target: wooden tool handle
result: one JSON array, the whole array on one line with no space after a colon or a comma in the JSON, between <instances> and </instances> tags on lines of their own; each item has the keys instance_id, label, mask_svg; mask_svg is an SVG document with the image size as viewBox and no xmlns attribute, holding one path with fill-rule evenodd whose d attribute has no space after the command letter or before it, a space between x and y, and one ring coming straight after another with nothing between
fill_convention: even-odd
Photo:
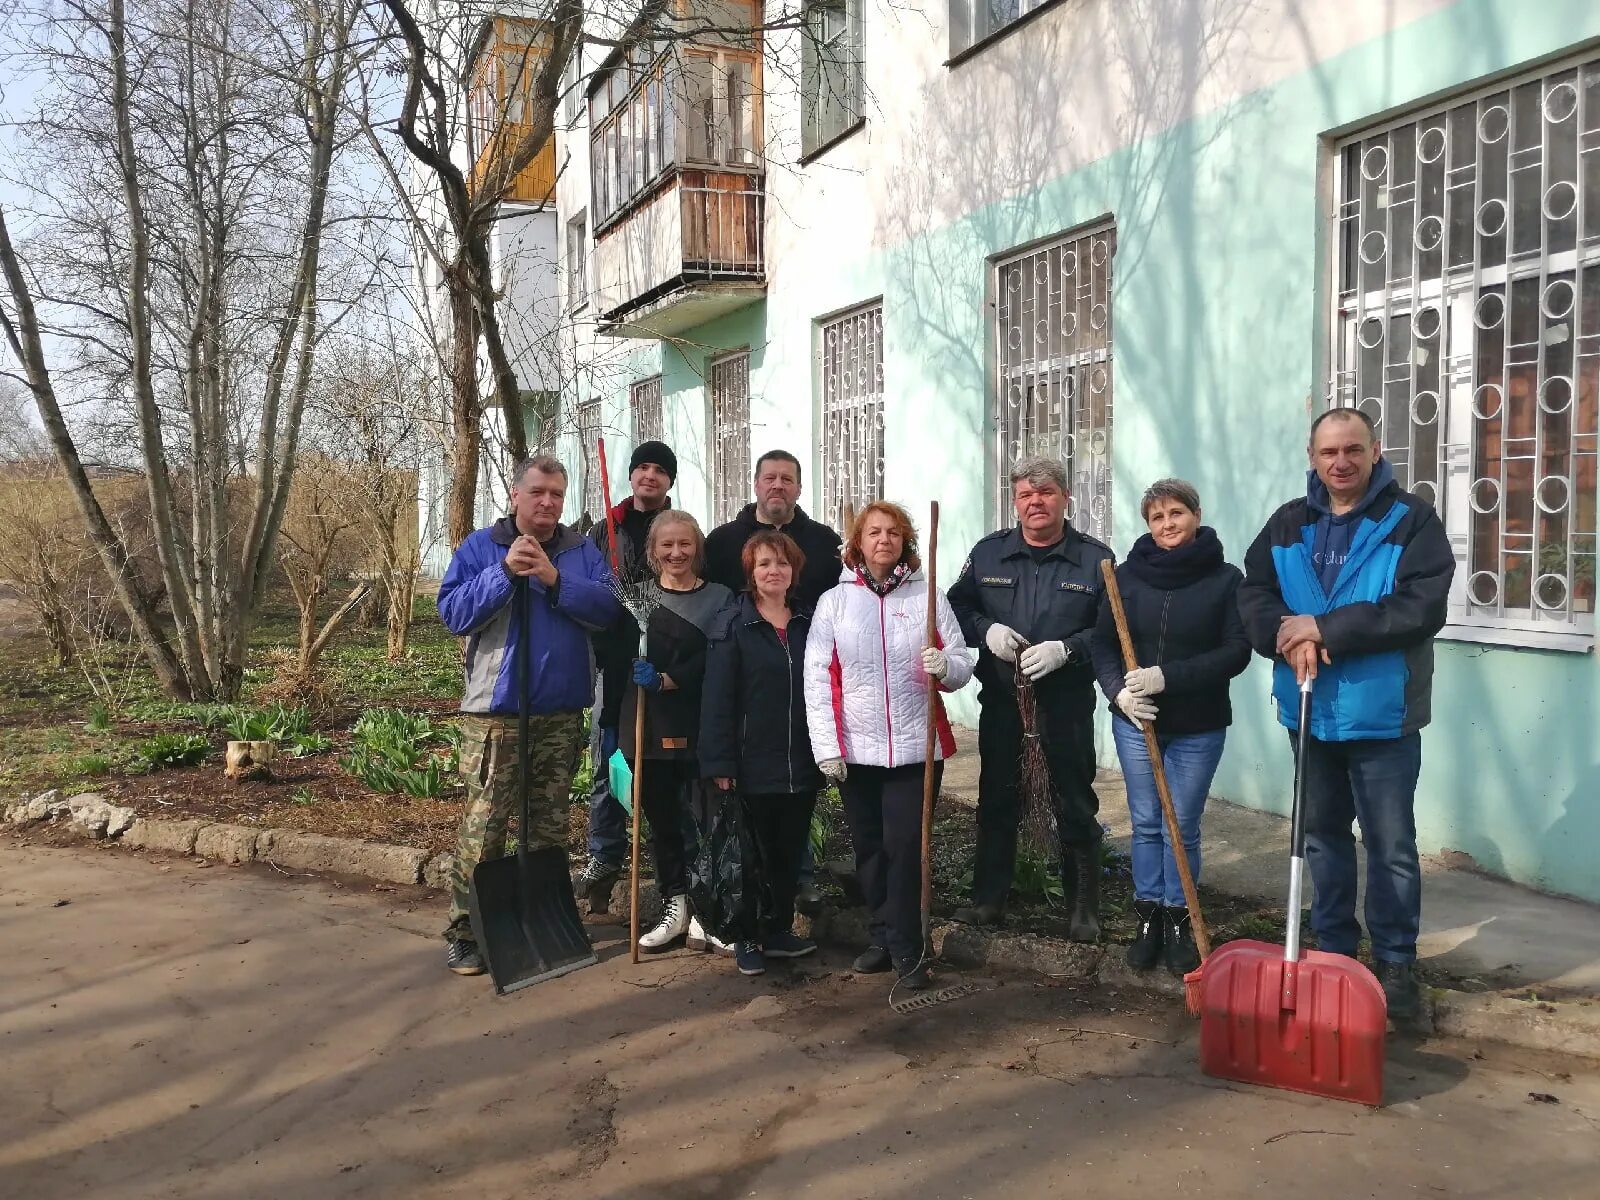
<instances>
[{"instance_id":1,"label":"wooden tool handle","mask_svg":"<svg viewBox=\"0 0 1600 1200\"><path fill-rule=\"evenodd\" d=\"M632 826L630 872L630 934L631 962L636 965L640 960L639 940L640 880L639 868L640 850L642 794L642 782L645 766L643 756L646 699L648 692L638 687L634 731L634 767L632 777Z\"/></svg>"},{"instance_id":2,"label":"wooden tool handle","mask_svg":"<svg viewBox=\"0 0 1600 1200\"><path fill-rule=\"evenodd\" d=\"M926 709L926 725L921 852L922 890L921 894L923 954L927 955L931 949L932 870L931 857L933 817L934 813L938 698L938 682L930 675L927 682ZM938 538L939 504L933 500L930 510L929 535L927 558L927 589L926 646L934 646L938 642L937 548Z\"/></svg>"},{"instance_id":3,"label":"wooden tool handle","mask_svg":"<svg viewBox=\"0 0 1600 1200\"><path fill-rule=\"evenodd\" d=\"M1196 946L1203 962L1210 954L1210 941L1170 792L1159 744L1153 723L1140 721L1141 726L1152 768L1173 854L1188 907ZM1135 670L1138 666L1113 563L1102 559L1101 568L1119 639L1125 671Z\"/></svg>"}]
</instances>

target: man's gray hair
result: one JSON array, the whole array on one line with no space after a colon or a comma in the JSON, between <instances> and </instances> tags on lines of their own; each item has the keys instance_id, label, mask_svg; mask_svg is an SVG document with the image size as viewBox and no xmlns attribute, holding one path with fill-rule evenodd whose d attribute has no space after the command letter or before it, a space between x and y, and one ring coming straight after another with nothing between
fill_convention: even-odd
<instances>
[{"instance_id":1,"label":"man's gray hair","mask_svg":"<svg viewBox=\"0 0 1600 1200\"><path fill-rule=\"evenodd\" d=\"M1200 514L1200 499L1198 491L1190 482L1181 479L1169 477L1160 479L1154 482L1145 490L1141 502L1141 515L1148 521L1148 510L1151 504L1161 500L1171 499L1177 501L1196 514Z\"/></svg>"},{"instance_id":2,"label":"man's gray hair","mask_svg":"<svg viewBox=\"0 0 1600 1200\"><path fill-rule=\"evenodd\" d=\"M558 475L565 479L569 476L566 467L552 455L544 454L537 454L521 461L514 470L512 480L513 486L520 486L529 471L536 471L543 474Z\"/></svg>"},{"instance_id":3,"label":"man's gray hair","mask_svg":"<svg viewBox=\"0 0 1600 1200\"><path fill-rule=\"evenodd\" d=\"M1010 473L1010 482L1014 490L1016 483L1025 480L1036 488L1048 483L1053 484L1065 494L1069 492L1068 477L1064 466L1060 460L1043 455L1031 455L1019 460Z\"/></svg>"}]
</instances>

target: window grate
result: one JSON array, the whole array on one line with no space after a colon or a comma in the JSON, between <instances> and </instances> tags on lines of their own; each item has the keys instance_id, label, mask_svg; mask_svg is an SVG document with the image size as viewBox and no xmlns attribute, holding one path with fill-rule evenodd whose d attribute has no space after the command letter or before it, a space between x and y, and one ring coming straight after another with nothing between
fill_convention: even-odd
<instances>
[{"instance_id":1,"label":"window grate","mask_svg":"<svg viewBox=\"0 0 1600 1200\"><path fill-rule=\"evenodd\" d=\"M841 520L846 508L853 512L884 495L884 392L881 303L874 303L821 324L818 350L822 416L822 512L826 521Z\"/></svg>"},{"instance_id":2,"label":"window grate","mask_svg":"<svg viewBox=\"0 0 1600 1200\"><path fill-rule=\"evenodd\" d=\"M592 521L601 520L604 515L606 499L604 495L598 465L597 442L602 433L602 400L596 397L579 405L577 414L578 452L582 468L583 487L582 498L582 514Z\"/></svg>"},{"instance_id":3,"label":"window grate","mask_svg":"<svg viewBox=\"0 0 1600 1200\"><path fill-rule=\"evenodd\" d=\"M742 352L713 361L710 368L711 413L712 517L714 525L733 520L745 502L751 485L749 374L749 354Z\"/></svg>"},{"instance_id":4,"label":"window grate","mask_svg":"<svg viewBox=\"0 0 1600 1200\"><path fill-rule=\"evenodd\" d=\"M1331 352L1330 405L1356 407L1375 422L1383 450L1402 485L1439 508L1458 561L1450 604L1452 625L1501 630L1511 642L1542 634L1594 634L1597 444L1600 419L1600 59L1520 79L1350 138L1339 146L1334 210L1337 294Z\"/></svg>"},{"instance_id":5,"label":"window grate","mask_svg":"<svg viewBox=\"0 0 1600 1200\"><path fill-rule=\"evenodd\" d=\"M665 434L661 390L660 375L637 381L630 385L630 406L633 424L633 442L635 446L650 440L664 440Z\"/></svg>"},{"instance_id":6,"label":"window grate","mask_svg":"<svg viewBox=\"0 0 1600 1200\"><path fill-rule=\"evenodd\" d=\"M1115 227L1107 226L1063 238L997 263L995 270L996 362L992 408L995 465L994 522L1002 527L1013 520L1009 471L1018 460L1037 453L1060 459L1066 467L1072 495L1067 513L1076 528L1105 542L1111 536L1112 304L1111 275L1115 244Z\"/></svg>"}]
</instances>

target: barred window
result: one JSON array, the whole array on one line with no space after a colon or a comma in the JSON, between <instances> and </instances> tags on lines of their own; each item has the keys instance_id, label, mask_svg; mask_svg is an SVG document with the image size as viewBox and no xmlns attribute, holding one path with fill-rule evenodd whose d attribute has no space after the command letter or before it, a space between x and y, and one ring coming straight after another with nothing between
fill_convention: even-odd
<instances>
[{"instance_id":1,"label":"barred window","mask_svg":"<svg viewBox=\"0 0 1600 1200\"><path fill-rule=\"evenodd\" d=\"M802 155L810 155L832 143L862 121L863 72L860 0L811 0L805 6L802 52Z\"/></svg>"},{"instance_id":2,"label":"barred window","mask_svg":"<svg viewBox=\"0 0 1600 1200\"><path fill-rule=\"evenodd\" d=\"M630 385L630 406L633 424L633 442L635 447L645 441L665 439L661 389L661 376L636 381Z\"/></svg>"},{"instance_id":3,"label":"barred window","mask_svg":"<svg viewBox=\"0 0 1600 1200\"><path fill-rule=\"evenodd\" d=\"M715 360L710 367L712 522L721 524L733 519L747 500L751 487L749 378L749 353L741 352Z\"/></svg>"},{"instance_id":4,"label":"barred window","mask_svg":"<svg viewBox=\"0 0 1600 1200\"><path fill-rule=\"evenodd\" d=\"M1458 559L1449 612L1453 636L1540 646L1588 646L1594 632L1597 460L1600 408L1600 59L1591 61L1525 78L1356 136L1339 145L1335 199L1337 298L1331 362L1330 404L1357 407L1376 424L1382 449L1402 485L1438 507Z\"/></svg>"},{"instance_id":5,"label":"barred window","mask_svg":"<svg viewBox=\"0 0 1600 1200\"><path fill-rule=\"evenodd\" d=\"M853 512L884 495L884 388L882 338L882 305L880 301L821 323L818 333L818 376L821 388L822 438L822 513L828 522L841 521L846 509Z\"/></svg>"},{"instance_id":6,"label":"barred window","mask_svg":"<svg viewBox=\"0 0 1600 1200\"><path fill-rule=\"evenodd\" d=\"M582 498L582 513L594 521L603 518L606 505L598 464L597 444L602 432L602 400L596 397L579 404L577 417L578 453L581 465L583 483Z\"/></svg>"},{"instance_id":7,"label":"barred window","mask_svg":"<svg viewBox=\"0 0 1600 1200\"><path fill-rule=\"evenodd\" d=\"M1072 488L1067 515L1076 528L1105 542L1111 534L1112 318L1111 263L1115 252L1115 227L1108 225L1077 233L1000 261L995 265L996 363L992 409L994 434L995 524L1002 527L1015 521L1008 472L1019 459L1039 453L1062 460Z\"/></svg>"}]
</instances>

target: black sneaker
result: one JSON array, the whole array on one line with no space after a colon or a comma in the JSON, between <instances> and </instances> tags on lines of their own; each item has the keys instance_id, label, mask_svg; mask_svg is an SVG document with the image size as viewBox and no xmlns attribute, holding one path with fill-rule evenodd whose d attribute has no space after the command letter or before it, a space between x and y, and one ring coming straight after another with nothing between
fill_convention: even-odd
<instances>
[{"instance_id":1,"label":"black sneaker","mask_svg":"<svg viewBox=\"0 0 1600 1200\"><path fill-rule=\"evenodd\" d=\"M1126 959L1129 967L1137 971L1147 971L1153 968L1160 958L1163 943L1164 923L1160 902L1151 900L1135 900L1134 907L1138 920L1136 939L1127 948Z\"/></svg>"},{"instance_id":2,"label":"black sneaker","mask_svg":"<svg viewBox=\"0 0 1600 1200\"><path fill-rule=\"evenodd\" d=\"M1376 962L1376 974L1385 994L1389 1019L1396 1022L1414 1021L1420 1013L1420 989L1411 963L1405 962L1380 961Z\"/></svg>"},{"instance_id":3,"label":"black sneaker","mask_svg":"<svg viewBox=\"0 0 1600 1200\"><path fill-rule=\"evenodd\" d=\"M743 976L758 976L766 971L762 947L754 942L739 942L737 946L735 957L737 968Z\"/></svg>"},{"instance_id":4,"label":"black sneaker","mask_svg":"<svg viewBox=\"0 0 1600 1200\"><path fill-rule=\"evenodd\" d=\"M588 902L591 914L602 914L608 912L613 890L621 874L620 866L592 857L574 884L574 890Z\"/></svg>"},{"instance_id":5,"label":"black sneaker","mask_svg":"<svg viewBox=\"0 0 1600 1200\"><path fill-rule=\"evenodd\" d=\"M883 947L874 945L869 947L854 960L851 970L860 974L875 974L890 970L893 964L889 952Z\"/></svg>"},{"instance_id":6,"label":"black sneaker","mask_svg":"<svg viewBox=\"0 0 1600 1200\"><path fill-rule=\"evenodd\" d=\"M766 957L789 959L804 957L815 952L817 948L816 942L798 936L788 930L768 934L762 948Z\"/></svg>"},{"instance_id":7,"label":"black sneaker","mask_svg":"<svg viewBox=\"0 0 1600 1200\"><path fill-rule=\"evenodd\" d=\"M473 976L485 973L485 964L476 944L468 941L449 941L447 952L447 968L456 975Z\"/></svg>"},{"instance_id":8,"label":"black sneaker","mask_svg":"<svg viewBox=\"0 0 1600 1200\"><path fill-rule=\"evenodd\" d=\"M897 977L896 986L905 988L912 991L919 991L927 988L932 980L927 965L919 960L915 961L908 960L894 965L894 970Z\"/></svg>"},{"instance_id":9,"label":"black sneaker","mask_svg":"<svg viewBox=\"0 0 1600 1200\"><path fill-rule=\"evenodd\" d=\"M1163 933L1165 962L1169 972L1180 978L1198 967L1200 959L1193 935L1188 907L1163 907L1164 929Z\"/></svg>"}]
</instances>

